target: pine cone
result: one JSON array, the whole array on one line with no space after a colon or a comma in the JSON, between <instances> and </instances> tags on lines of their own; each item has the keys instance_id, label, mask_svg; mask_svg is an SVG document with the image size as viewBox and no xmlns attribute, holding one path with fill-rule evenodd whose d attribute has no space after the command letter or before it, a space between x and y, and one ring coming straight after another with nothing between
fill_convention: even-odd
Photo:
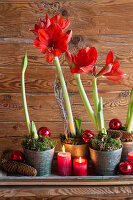
<instances>
[{"instance_id":1,"label":"pine cone","mask_svg":"<svg viewBox=\"0 0 133 200\"><path fill-rule=\"evenodd\" d=\"M37 170L34 168L26 164L10 160L2 159L1 164L3 169L7 172L13 174L18 174L16 173L26 176L36 176L37 174Z\"/></svg>"},{"instance_id":2,"label":"pine cone","mask_svg":"<svg viewBox=\"0 0 133 200\"><path fill-rule=\"evenodd\" d=\"M120 130L116 130L110 129L107 131L108 135L109 136L113 138L118 139L122 137L122 131Z\"/></svg>"},{"instance_id":3,"label":"pine cone","mask_svg":"<svg viewBox=\"0 0 133 200\"><path fill-rule=\"evenodd\" d=\"M17 170L18 173L23 175L26 176L36 176L37 174L37 170L34 168L28 165L23 163L19 163Z\"/></svg>"},{"instance_id":4,"label":"pine cone","mask_svg":"<svg viewBox=\"0 0 133 200\"><path fill-rule=\"evenodd\" d=\"M133 141L133 134L123 130L115 130L109 129L107 132L109 133L107 134L113 138L119 138L124 141L126 140L127 141Z\"/></svg>"}]
</instances>

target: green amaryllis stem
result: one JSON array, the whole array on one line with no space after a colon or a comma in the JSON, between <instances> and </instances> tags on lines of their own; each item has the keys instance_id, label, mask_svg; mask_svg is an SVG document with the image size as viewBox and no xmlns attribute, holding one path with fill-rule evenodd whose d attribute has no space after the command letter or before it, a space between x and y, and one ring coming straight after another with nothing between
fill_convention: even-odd
<instances>
[{"instance_id":1,"label":"green amaryllis stem","mask_svg":"<svg viewBox=\"0 0 133 200\"><path fill-rule=\"evenodd\" d=\"M97 124L94 112L91 106L85 91L80 78L80 74L76 74L75 72L74 76L77 83L80 94L85 107L88 113L90 118L94 125L97 130L98 130Z\"/></svg>"},{"instance_id":2,"label":"green amaryllis stem","mask_svg":"<svg viewBox=\"0 0 133 200\"><path fill-rule=\"evenodd\" d=\"M108 134L106 132L104 120L103 109L103 104L102 97L100 97L99 104L98 103L98 108L97 117L98 121L99 133L101 133Z\"/></svg>"},{"instance_id":3,"label":"green amaryllis stem","mask_svg":"<svg viewBox=\"0 0 133 200\"><path fill-rule=\"evenodd\" d=\"M93 95L94 103L95 111L97 114L98 110L99 99L98 95L97 82L97 78L93 77L92 83L93 91Z\"/></svg>"},{"instance_id":4,"label":"green amaryllis stem","mask_svg":"<svg viewBox=\"0 0 133 200\"><path fill-rule=\"evenodd\" d=\"M33 133L31 131L31 127L28 111L27 104L25 90L25 71L27 67L27 63L28 61L27 56L27 52L24 57L23 66L22 67L21 80L21 84L22 94L23 102L24 110L26 121L27 126L29 134Z\"/></svg>"},{"instance_id":5,"label":"green amaryllis stem","mask_svg":"<svg viewBox=\"0 0 133 200\"><path fill-rule=\"evenodd\" d=\"M133 103L133 87L130 93L130 98L128 106L128 109L126 122L126 126L127 128L130 120L130 118L131 114L132 116L131 107ZM129 129L130 129L130 128L129 127Z\"/></svg>"},{"instance_id":6,"label":"green amaryllis stem","mask_svg":"<svg viewBox=\"0 0 133 200\"><path fill-rule=\"evenodd\" d=\"M63 75L59 61L58 57L55 57L54 62L56 66L57 72L59 77L63 92L64 99L65 101L66 109L68 117L68 120L70 131L72 135L76 135L76 132L74 122L72 113L71 106L68 94L66 85Z\"/></svg>"},{"instance_id":7,"label":"green amaryllis stem","mask_svg":"<svg viewBox=\"0 0 133 200\"><path fill-rule=\"evenodd\" d=\"M127 119L126 124L127 130L128 132L132 132L133 130L133 90L132 88L130 95L129 105L128 108Z\"/></svg>"}]
</instances>

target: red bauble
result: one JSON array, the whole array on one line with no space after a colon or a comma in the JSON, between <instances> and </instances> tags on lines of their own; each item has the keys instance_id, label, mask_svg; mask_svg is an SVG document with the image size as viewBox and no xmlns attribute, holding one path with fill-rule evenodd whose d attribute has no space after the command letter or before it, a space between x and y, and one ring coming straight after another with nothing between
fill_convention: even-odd
<instances>
[{"instance_id":1,"label":"red bauble","mask_svg":"<svg viewBox=\"0 0 133 200\"><path fill-rule=\"evenodd\" d=\"M86 144L87 143L88 143L90 139L94 137L94 136L93 132L89 130L85 130L82 134L82 138Z\"/></svg>"},{"instance_id":2,"label":"red bauble","mask_svg":"<svg viewBox=\"0 0 133 200\"><path fill-rule=\"evenodd\" d=\"M50 133L51 134L49 129L46 127L41 127L40 129L39 127L38 134L39 136L44 137L42 136L49 137L50 137Z\"/></svg>"},{"instance_id":3,"label":"red bauble","mask_svg":"<svg viewBox=\"0 0 133 200\"><path fill-rule=\"evenodd\" d=\"M18 150L14 151L14 153L12 155L12 160L16 161L23 162L25 158L24 153Z\"/></svg>"},{"instance_id":4,"label":"red bauble","mask_svg":"<svg viewBox=\"0 0 133 200\"><path fill-rule=\"evenodd\" d=\"M119 165L119 170L121 174L126 175L130 175L132 172L132 166L129 164L131 163L129 163L125 161L126 162L121 162Z\"/></svg>"},{"instance_id":5,"label":"red bauble","mask_svg":"<svg viewBox=\"0 0 133 200\"><path fill-rule=\"evenodd\" d=\"M109 128L112 129L117 130L121 128L122 126L122 124L120 120L118 119L112 119L109 123Z\"/></svg>"}]
</instances>

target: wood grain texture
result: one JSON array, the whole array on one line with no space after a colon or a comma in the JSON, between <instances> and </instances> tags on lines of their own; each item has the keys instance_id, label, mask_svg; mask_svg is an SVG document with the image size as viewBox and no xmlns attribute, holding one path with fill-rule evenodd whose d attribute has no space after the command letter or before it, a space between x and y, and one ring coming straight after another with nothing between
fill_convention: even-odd
<instances>
[{"instance_id":1,"label":"wood grain texture","mask_svg":"<svg viewBox=\"0 0 133 200\"><path fill-rule=\"evenodd\" d=\"M62 121L61 116L61 114L54 96L53 94L45 95L44 94L40 95L28 94L27 98L29 113L31 120L38 121L54 121L54 122L58 121ZM0 121L2 122L7 121L7 122L11 121L14 122L25 121L23 108L22 103L22 99L21 94L13 94L9 95L5 94L0 94ZM106 120L110 120L111 118L115 118L120 112L120 116L119 118L124 120L126 117L128 101L129 100L128 93L100 93L100 96L103 96L104 102L103 107L104 105L104 112L105 118ZM74 117L80 117L82 121L86 121L86 122L90 121L87 113L82 102L81 98L79 94L75 94L71 95L71 100L73 112ZM93 98L91 93L87 95L90 100L90 102L93 106Z\"/></svg>"},{"instance_id":2,"label":"wood grain texture","mask_svg":"<svg viewBox=\"0 0 133 200\"><path fill-rule=\"evenodd\" d=\"M61 187L63 186L57 187L26 187L22 186L22 187L15 188L11 187L10 188L4 187L0 189L0 191L1 197L8 198L14 198L12 199L19 198L23 198L27 199L32 197L36 199L37 197L37 199L45 197L47 199L57 199L55 200L67 199L71 200L74 199L83 200L81 199L103 200L108 199L112 200L112 198L118 199L121 200L125 200L129 199L129 200L133 199L133 195L132 193L133 187L131 186L115 186L111 187L109 186L99 187L95 186L87 187L84 186L84 187L79 186L75 187Z\"/></svg>"},{"instance_id":3,"label":"wood grain texture","mask_svg":"<svg viewBox=\"0 0 133 200\"><path fill-rule=\"evenodd\" d=\"M121 85L106 79L101 79L98 81L99 95L103 97L104 107L104 113L106 128L108 128L109 121L113 118L119 118L124 124L125 122L129 97L129 92L133 85L133 0L85 0L81 1L73 0L60 1L52 0L0 0L0 156L2 151L8 148L17 149L22 149L21 144L24 135L27 131L22 103L21 88L21 80L20 82L22 59L26 51L28 52L28 68L26 72L26 86L28 107L31 120L34 120L38 128L42 126L46 126L50 128L52 138L57 141L56 151L61 151L61 145L59 135L64 132L64 128L60 111L53 93L53 87L56 70L52 63L48 65L45 61L44 55L39 52L33 45L33 41L35 37L29 30L33 28L34 24L38 22L41 17L42 20L47 12L51 18L54 14L62 14L65 20L68 16L71 23L70 27L73 31L73 36L69 46L70 53L76 53L81 48L88 46L95 46L98 52L98 59L97 64L100 67L104 66L107 54L111 49L114 53L115 60L119 61L121 66L121 70L127 72L127 77L121 83ZM16 200L27 199L68 200L76 199L79 200L110 200L114 199L125 200L133 200L133 177L129 178L125 176L124 178L109 179L103 178L98 180L89 178L89 180L83 179L69 180L65 179L58 181L56 179L46 180L40 180L36 179L31 182L28 178L25 184L23 179L18 181L0 179L0 199L4 200L12 199ZM74 117L79 117L82 121L82 125L83 129L89 129L96 132L86 112L80 96L73 76L70 72L63 55L60 60L65 78L68 83L68 88ZM85 89L93 107L91 81L87 75L83 75L82 78Z\"/></svg>"},{"instance_id":4,"label":"wood grain texture","mask_svg":"<svg viewBox=\"0 0 133 200\"><path fill-rule=\"evenodd\" d=\"M118 0L106 1L107 0L97 1L93 0L89 1L74 1L56 1L52 0L48 1L40 0L36 2L35 0L31 1L15 1L10 1L2 0L0 7L0 26L2 29L1 36L7 37L12 36L12 37L17 36L22 37L26 35L30 39L28 30L26 34L24 31L33 27L34 23L38 22L39 18L44 19L44 16L47 12L51 18L54 14L63 14L64 18L69 17L71 22L71 27L69 27L73 29L73 34L76 35L103 34L121 34L125 33L128 34L133 32L133 16L132 12L133 8L132 0L125 1L127 0L121 0L123 1Z\"/></svg>"},{"instance_id":5,"label":"wood grain texture","mask_svg":"<svg viewBox=\"0 0 133 200\"><path fill-rule=\"evenodd\" d=\"M57 72L55 66L36 67L28 66L25 77L26 88L26 92L29 93L53 93L54 91L54 82ZM19 67L0 67L0 93L21 93L21 68ZM125 78L121 80L121 84L118 84L117 82L109 80L105 78L102 78L98 79L98 89L101 91L107 92L112 91L122 91L131 90L133 83L133 64L128 64L126 65L122 65L121 68L127 75ZM65 65L62 69L64 76L64 77L67 82L67 86L69 94L70 93L78 93L78 89L74 76L70 71L69 67ZM92 92L92 84L91 77L86 74L82 74L81 76L82 82L87 93L88 92Z\"/></svg>"},{"instance_id":6,"label":"wood grain texture","mask_svg":"<svg viewBox=\"0 0 133 200\"><path fill-rule=\"evenodd\" d=\"M125 64L125 66L129 63L133 63L133 34L119 34L117 35L102 35L80 36L73 36L68 48L71 53L77 53L80 48L85 48L88 46L95 46L97 50L98 54L98 59L97 64L100 64L105 65L107 53L111 50L114 52L114 56L116 60L120 62L121 65ZM25 39L21 40L16 38L0 38L0 46L1 58L0 67L7 66L14 66L21 67L22 63L23 55L24 57L26 50L28 53L28 66L47 66L48 64L45 60L44 55L45 54L40 53L40 51L33 46L33 40ZM63 54L60 58L60 61L61 65L68 65L65 59ZM53 65L53 63L49 64L52 65ZM34 39L36 38L35 36Z\"/></svg>"}]
</instances>

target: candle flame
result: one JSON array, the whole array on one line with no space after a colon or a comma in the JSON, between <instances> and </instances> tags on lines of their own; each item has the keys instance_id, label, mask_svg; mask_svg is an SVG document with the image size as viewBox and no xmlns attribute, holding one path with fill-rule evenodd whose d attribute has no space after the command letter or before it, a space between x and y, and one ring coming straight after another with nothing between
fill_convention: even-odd
<instances>
[{"instance_id":1,"label":"candle flame","mask_svg":"<svg viewBox=\"0 0 133 200\"><path fill-rule=\"evenodd\" d=\"M79 159L79 163L81 163L81 156Z\"/></svg>"},{"instance_id":2,"label":"candle flame","mask_svg":"<svg viewBox=\"0 0 133 200\"><path fill-rule=\"evenodd\" d=\"M63 153L65 153L65 149L64 144L62 148Z\"/></svg>"}]
</instances>

